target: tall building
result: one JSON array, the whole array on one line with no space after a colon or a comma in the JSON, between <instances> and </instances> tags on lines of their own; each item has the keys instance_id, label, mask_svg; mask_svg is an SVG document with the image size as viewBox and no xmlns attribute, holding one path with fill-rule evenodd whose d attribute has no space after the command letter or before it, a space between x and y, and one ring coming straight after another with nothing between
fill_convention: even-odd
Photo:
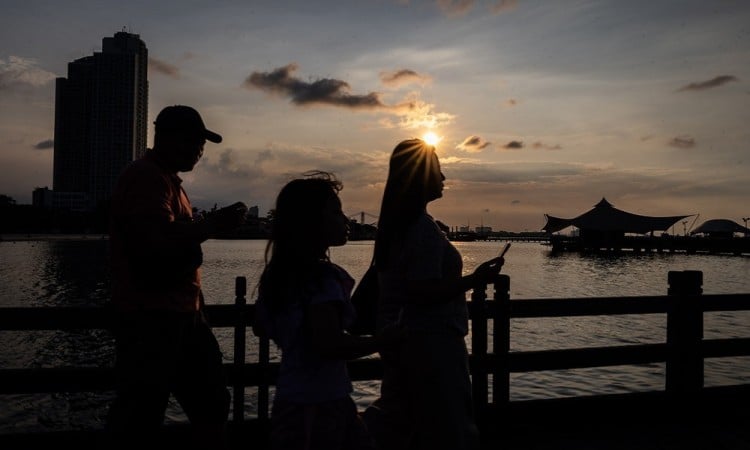
<instances>
[{"instance_id":1,"label":"tall building","mask_svg":"<svg viewBox=\"0 0 750 450\"><path fill-rule=\"evenodd\" d=\"M53 179L54 207L63 209L84 211L93 209L108 201L118 176L129 162L139 157L145 152L147 142L148 70L148 49L138 35L123 31L115 33L114 37L104 37L101 51L68 63L68 78L57 78L56 83Z\"/></svg>"}]
</instances>

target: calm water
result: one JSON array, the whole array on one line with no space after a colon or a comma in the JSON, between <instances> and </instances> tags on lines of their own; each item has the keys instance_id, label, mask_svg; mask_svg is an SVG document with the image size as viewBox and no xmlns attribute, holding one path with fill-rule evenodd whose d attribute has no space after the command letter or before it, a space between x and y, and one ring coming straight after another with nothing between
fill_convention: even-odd
<instances>
[{"instance_id":1,"label":"calm water","mask_svg":"<svg viewBox=\"0 0 750 450\"><path fill-rule=\"evenodd\" d=\"M625 255L617 257L570 254L550 256L547 247L536 243L514 243L506 257L505 273L511 277L511 297L515 299L575 297L662 295L667 293L667 273L671 270L703 270L705 293L750 293L750 257L668 254ZM0 306L48 306L103 305L108 299L107 241L95 239L73 241L0 242ZM644 317L631 316L559 319L513 320L511 351L664 342L666 317L660 314ZM511 375L511 394L513 399L525 399L662 389L664 364L651 364ZM76 332L1 332L0 365L5 368L36 367L63 365L108 365L112 363L111 338L106 331L85 331ZM104 394L0 395L0 433L14 430L87 428L101 426L110 396ZM212 241L204 243L204 288L208 303L232 303L234 299L234 281L237 276L248 277L248 302L254 299L254 289L263 267L264 241ZM750 383L750 358L725 358L706 361L706 385ZM746 313L706 313L705 338L730 337L750 337L750 315ZM343 247L331 249L331 258L359 279L370 262L373 242L352 242ZM464 258L465 271L469 272L479 263L497 254L503 243L481 242L455 243ZM373 400L378 392L378 383L362 382L356 384L354 396L362 408ZM231 330L216 329L226 358L232 355ZM256 391L248 387L245 401L248 414L255 414ZM179 406L172 402L168 411L168 421L184 421ZM256 344L252 333L248 333L247 361L256 360Z\"/></svg>"}]
</instances>

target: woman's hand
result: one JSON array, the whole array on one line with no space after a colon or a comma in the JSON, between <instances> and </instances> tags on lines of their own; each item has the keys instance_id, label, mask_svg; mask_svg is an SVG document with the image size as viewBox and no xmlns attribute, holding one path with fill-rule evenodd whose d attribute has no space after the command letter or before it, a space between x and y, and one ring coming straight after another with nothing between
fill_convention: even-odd
<instances>
[{"instance_id":1,"label":"woman's hand","mask_svg":"<svg viewBox=\"0 0 750 450\"><path fill-rule=\"evenodd\" d=\"M500 272L504 263L504 257L496 257L479 265L474 271L472 275L475 282L488 283L494 282L497 276Z\"/></svg>"}]
</instances>

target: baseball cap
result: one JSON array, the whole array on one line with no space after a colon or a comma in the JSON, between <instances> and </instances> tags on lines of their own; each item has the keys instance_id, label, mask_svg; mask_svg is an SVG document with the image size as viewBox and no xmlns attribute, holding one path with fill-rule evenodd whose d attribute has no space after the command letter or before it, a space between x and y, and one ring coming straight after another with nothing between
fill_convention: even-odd
<instances>
[{"instance_id":1,"label":"baseball cap","mask_svg":"<svg viewBox=\"0 0 750 450\"><path fill-rule=\"evenodd\" d=\"M183 105L166 106L158 115L154 123L156 132L164 131L169 132L174 132L195 133L200 136L211 142L218 143L222 142L222 136L206 128L200 115L194 108Z\"/></svg>"}]
</instances>

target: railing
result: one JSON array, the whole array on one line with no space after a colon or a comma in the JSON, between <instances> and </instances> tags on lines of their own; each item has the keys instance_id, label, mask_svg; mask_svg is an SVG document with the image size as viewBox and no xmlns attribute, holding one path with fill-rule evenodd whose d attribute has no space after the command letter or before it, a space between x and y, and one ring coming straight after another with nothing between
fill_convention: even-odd
<instances>
[{"instance_id":1,"label":"railing","mask_svg":"<svg viewBox=\"0 0 750 450\"><path fill-rule=\"evenodd\" d=\"M511 300L509 294L509 277L502 274L494 285L493 299L487 299L486 286L477 287L472 291L470 306L472 349L470 358L473 392L477 417L482 421L513 408L516 413L523 413L525 404L553 404L561 399L537 401L510 401L510 373L656 363L666 363L665 388L650 395L662 402L683 402L706 398L709 394L744 402L750 395L750 382L726 388L704 388L704 358L750 356L750 338L703 339L703 312L750 310L750 294L702 295L702 271L668 272L668 296ZM667 314L666 341L662 343L533 351L510 351L512 319L588 316L624 315ZM269 386L273 385L278 373L278 364L270 362L269 340L260 339L257 362L246 362L246 329L253 323L255 308L246 302L246 280L239 276L236 280L235 305L207 305L207 312L213 327L234 327L234 360L226 366L233 397L232 423L237 426L252 420L265 424L269 414ZM115 384L111 367L61 367L50 368L0 369L0 394L68 392L94 392L112 389ZM107 329L111 322L111 312L105 308L56 308L0 308L0 330L48 330ZM382 378L382 367L378 358L351 360L349 367L352 380L375 380ZM257 420L245 417L245 387L258 386ZM593 396L600 398L643 398L649 396L642 393ZM493 351L488 353L488 336L492 339ZM492 333L487 327L492 319Z\"/></svg>"}]
</instances>

